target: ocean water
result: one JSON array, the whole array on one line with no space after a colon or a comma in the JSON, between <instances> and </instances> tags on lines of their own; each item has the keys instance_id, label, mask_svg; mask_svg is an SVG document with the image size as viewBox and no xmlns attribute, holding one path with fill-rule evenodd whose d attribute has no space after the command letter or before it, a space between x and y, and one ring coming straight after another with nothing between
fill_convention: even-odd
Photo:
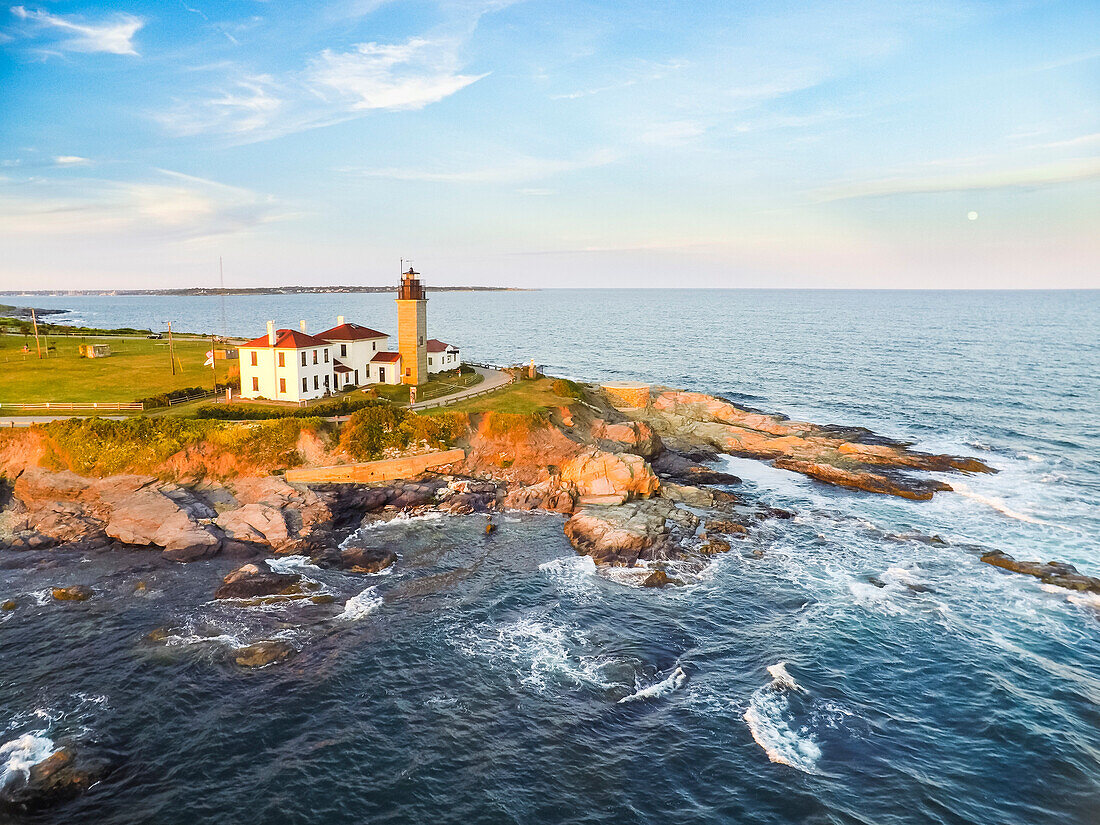
<instances>
[{"instance_id":1,"label":"ocean water","mask_svg":"<svg viewBox=\"0 0 1100 825\"><path fill-rule=\"evenodd\" d=\"M52 742L69 741L111 760L113 772L84 796L30 821L120 823L264 822L647 823L1090 823L1100 821L1100 603L980 564L980 552L996 548L1022 559L1060 559L1100 576L1100 293L1096 292L762 292L568 291L438 294L429 303L430 333L461 346L467 359L535 361L579 379L640 378L724 395L750 405L820 422L862 425L930 450L975 455L1000 470L995 476L946 477L957 489L922 503L841 490L743 458L722 461L744 481L740 492L797 512L793 520L769 522L680 588L653 591L602 573L568 547L558 516L508 514L490 536L477 517L411 519L361 532L356 541L393 547L400 560L387 575L365 576L313 569L304 558L279 560L323 584L334 604L259 609L212 603L211 594L232 559L168 567L149 554L0 553L0 598L17 597L19 609L0 616L0 778L17 771ZM388 295L226 298L228 333L257 334L269 316L290 327L303 317L317 330L337 314L391 332L394 312ZM66 307L84 324L142 326L171 316L183 330L221 330L218 298L36 298L24 302ZM290 663L247 673L226 662L231 649L262 638L284 638L300 650ZM53 603L47 587L91 583L98 597L81 604ZM169 628L168 646L143 640L156 626Z\"/></svg>"}]
</instances>

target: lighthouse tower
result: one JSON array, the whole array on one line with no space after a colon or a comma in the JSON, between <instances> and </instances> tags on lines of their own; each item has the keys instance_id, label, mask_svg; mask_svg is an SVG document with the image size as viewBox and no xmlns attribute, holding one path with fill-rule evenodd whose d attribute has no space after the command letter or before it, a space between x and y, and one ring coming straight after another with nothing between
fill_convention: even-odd
<instances>
[{"instance_id":1,"label":"lighthouse tower","mask_svg":"<svg viewBox=\"0 0 1100 825\"><path fill-rule=\"evenodd\" d=\"M398 347L401 357L402 371L402 383L410 385L421 385L428 381L426 338L426 301L424 289L419 279L419 274L411 267L403 273L396 300L398 307Z\"/></svg>"}]
</instances>

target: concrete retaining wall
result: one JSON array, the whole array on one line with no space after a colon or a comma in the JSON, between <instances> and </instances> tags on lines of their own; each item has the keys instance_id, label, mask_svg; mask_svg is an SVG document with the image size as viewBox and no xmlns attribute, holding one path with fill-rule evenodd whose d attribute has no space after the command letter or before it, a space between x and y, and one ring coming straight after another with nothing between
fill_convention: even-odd
<instances>
[{"instance_id":1,"label":"concrete retaining wall","mask_svg":"<svg viewBox=\"0 0 1100 825\"><path fill-rule=\"evenodd\" d=\"M285 475L287 482L309 484L334 483L366 483L411 478L428 469L463 461L466 453L461 448L444 451L407 457L344 465L287 470Z\"/></svg>"}]
</instances>

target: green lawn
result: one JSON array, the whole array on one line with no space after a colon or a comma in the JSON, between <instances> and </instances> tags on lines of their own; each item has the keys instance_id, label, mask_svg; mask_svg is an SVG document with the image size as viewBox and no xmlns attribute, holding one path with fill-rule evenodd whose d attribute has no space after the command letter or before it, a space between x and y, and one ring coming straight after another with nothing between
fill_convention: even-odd
<instances>
[{"instance_id":1,"label":"green lawn","mask_svg":"<svg viewBox=\"0 0 1100 825\"><path fill-rule=\"evenodd\" d=\"M454 370L433 375L428 382L417 389L417 402L435 399L473 386L483 381L483 377L477 373L471 373L461 376ZM409 400L409 386L401 384L395 385L377 384L372 386L380 397L397 403L408 404Z\"/></svg>"},{"instance_id":2,"label":"green lawn","mask_svg":"<svg viewBox=\"0 0 1100 825\"><path fill-rule=\"evenodd\" d=\"M149 340L142 338L50 336L42 342L57 349L49 351L49 358L37 359L34 335L27 338L21 335L0 335L0 403L78 402L129 402L172 390L198 386L212 388L213 376L211 368L202 366L210 346L210 339L175 337L176 373L172 373L167 340ZM79 343L107 343L111 348L112 356L100 359L86 359L78 356ZM236 361L218 361L218 382L224 382L239 369ZM29 347L30 353L21 352L25 343Z\"/></svg>"},{"instance_id":3,"label":"green lawn","mask_svg":"<svg viewBox=\"0 0 1100 825\"><path fill-rule=\"evenodd\" d=\"M553 391L554 379L542 378L534 381L522 380L481 396L460 401L452 405L434 408L424 412L429 415L435 412L457 412L474 413L491 411L507 413L530 414L553 407L566 406L575 402L575 398L563 397Z\"/></svg>"}]
</instances>

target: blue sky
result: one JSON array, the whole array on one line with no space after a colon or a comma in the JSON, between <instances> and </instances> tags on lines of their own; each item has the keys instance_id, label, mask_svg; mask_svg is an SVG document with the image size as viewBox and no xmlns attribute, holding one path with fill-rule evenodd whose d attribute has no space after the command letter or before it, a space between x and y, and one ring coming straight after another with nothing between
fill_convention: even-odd
<instances>
[{"instance_id":1,"label":"blue sky","mask_svg":"<svg viewBox=\"0 0 1100 825\"><path fill-rule=\"evenodd\" d=\"M389 283L404 255L433 283L529 286L885 287L1097 287L1100 281L1100 5L1095 2L625 2L445 0L441 2L196 0L116 3L29 2L0 9L0 282L7 288L149 287L217 284L220 255L229 285Z\"/></svg>"}]
</instances>

